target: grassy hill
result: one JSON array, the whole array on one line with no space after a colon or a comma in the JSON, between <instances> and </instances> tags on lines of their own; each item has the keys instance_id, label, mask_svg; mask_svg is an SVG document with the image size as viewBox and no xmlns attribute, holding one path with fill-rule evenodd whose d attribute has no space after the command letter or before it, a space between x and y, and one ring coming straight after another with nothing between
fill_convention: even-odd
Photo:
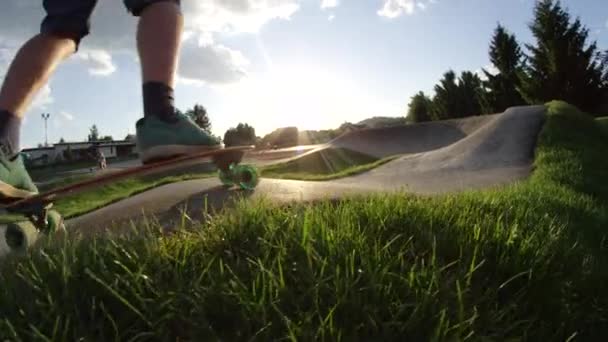
<instances>
[{"instance_id":1,"label":"grassy hill","mask_svg":"<svg viewBox=\"0 0 608 342\"><path fill-rule=\"evenodd\" d=\"M533 173L528 180L497 190L469 192L435 197L421 197L405 194L354 197L338 201L280 206L265 202L241 202L237 207L208 218L198 229L162 236L155 227L136 235L84 241L63 241L21 259L15 258L0 263L0 302L3 317L0 321L0 340L126 340L131 339L180 340L484 340L603 340L608 332L608 268L608 185L606 181L608 141L598 121L561 102L552 102L539 139Z\"/></svg>"}]
</instances>

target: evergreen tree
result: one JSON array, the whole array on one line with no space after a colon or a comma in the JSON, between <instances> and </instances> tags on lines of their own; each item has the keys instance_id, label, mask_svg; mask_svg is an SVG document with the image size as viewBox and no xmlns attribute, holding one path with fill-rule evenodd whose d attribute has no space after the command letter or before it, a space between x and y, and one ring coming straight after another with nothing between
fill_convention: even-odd
<instances>
[{"instance_id":1,"label":"evergreen tree","mask_svg":"<svg viewBox=\"0 0 608 342\"><path fill-rule=\"evenodd\" d=\"M459 97L458 85L456 82L456 74L451 70L445 73L439 83L434 87L435 93L432 103L432 120L441 120L456 117L456 113L458 110L458 95Z\"/></svg>"},{"instance_id":2,"label":"evergreen tree","mask_svg":"<svg viewBox=\"0 0 608 342\"><path fill-rule=\"evenodd\" d=\"M511 106L523 105L525 102L518 90L521 87L520 78L522 71L522 58L523 54L519 45L514 35L510 34L499 24L494 32L489 52L490 60L494 66L499 72L495 75L485 70L483 70L487 80L483 82L483 86L487 91L483 100L483 111L487 113L492 113L501 112Z\"/></svg>"},{"instance_id":3,"label":"evergreen tree","mask_svg":"<svg viewBox=\"0 0 608 342\"><path fill-rule=\"evenodd\" d=\"M481 86L481 79L474 73L467 71L462 73L460 77L456 80L456 74L451 70L444 74L444 76L435 87L435 95L432 102L432 120L439 120L469 116L482 114L481 99L483 94L483 90Z\"/></svg>"},{"instance_id":4,"label":"evergreen tree","mask_svg":"<svg viewBox=\"0 0 608 342\"><path fill-rule=\"evenodd\" d=\"M588 44L588 30L583 26L578 18L572 22L569 14L561 5L560 1L548 0L539 0L536 5L534 11L534 21L529 25L537 44L526 46L530 53L527 57L526 76L522 78L522 94L529 103L542 103L555 99L564 100L586 111L593 112L599 108L603 91L603 72L606 66L605 62L601 59L595 42Z\"/></svg>"},{"instance_id":5,"label":"evergreen tree","mask_svg":"<svg viewBox=\"0 0 608 342\"><path fill-rule=\"evenodd\" d=\"M99 131L96 125L94 124L90 129L90 133L88 136L88 141L91 142L98 141L99 139Z\"/></svg>"},{"instance_id":6,"label":"evergreen tree","mask_svg":"<svg viewBox=\"0 0 608 342\"><path fill-rule=\"evenodd\" d=\"M211 130L211 123L207 111L205 107L201 105L195 104L193 108L187 111L186 111L185 115L189 117L202 129L208 132L212 131Z\"/></svg>"},{"instance_id":7,"label":"evergreen tree","mask_svg":"<svg viewBox=\"0 0 608 342\"><path fill-rule=\"evenodd\" d=\"M409 121L414 123L419 122L432 121L431 112L431 108L432 102L430 98L424 94L425 93L421 91L413 96L409 104L408 114L407 116Z\"/></svg>"},{"instance_id":8,"label":"evergreen tree","mask_svg":"<svg viewBox=\"0 0 608 342\"><path fill-rule=\"evenodd\" d=\"M247 124L239 123L236 128L231 128L227 130L224 136L223 142L226 147L232 146L255 145L256 141L255 129L251 126Z\"/></svg>"},{"instance_id":9,"label":"evergreen tree","mask_svg":"<svg viewBox=\"0 0 608 342\"><path fill-rule=\"evenodd\" d=\"M482 114L481 100L483 95L482 82L478 75L469 71L465 71L460 75L458 86L459 93L458 100L458 108L455 113L460 117L479 115Z\"/></svg>"}]
</instances>

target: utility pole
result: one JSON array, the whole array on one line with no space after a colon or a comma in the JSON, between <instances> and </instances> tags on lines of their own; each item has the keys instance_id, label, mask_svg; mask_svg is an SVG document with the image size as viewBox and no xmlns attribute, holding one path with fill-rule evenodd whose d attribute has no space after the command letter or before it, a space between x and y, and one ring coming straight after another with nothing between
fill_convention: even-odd
<instances>
[{"instance_id":1,"label":"utility pole","mask_svg":"<svg viewBox=\"0 0 608 342\"><path fill-rule=\"evenodd\" d=\"M45 125L45 147L48 147L48 135L47 122L50 116L50 114L48 113L45 113L41 114L41 116L44 121Z\"/></svg>"}]
</instances>

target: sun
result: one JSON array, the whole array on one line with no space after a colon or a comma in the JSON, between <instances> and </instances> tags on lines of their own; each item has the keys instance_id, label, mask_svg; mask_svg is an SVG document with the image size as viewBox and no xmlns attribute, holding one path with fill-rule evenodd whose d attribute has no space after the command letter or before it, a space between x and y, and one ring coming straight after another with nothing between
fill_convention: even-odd
<instances>
[{"instance_id":1,"label":"sun","mask_svg":"<svg viewBox=\"0 0 608 342\"><path fill-rule=\"evenodd\" d=\"M318 66L297 64L299 65L275 65L269 70L251 75L230 90L231 104L231 113L242 118L243 122L253 122L257 132L266 133L277 128L294 126L301 130L312 130L336 128L345 121L362 116L371 111L374 106L374 102L365 92L358 89L357 85L346 77L328 69Z\"/></svg>"}]
</instances>

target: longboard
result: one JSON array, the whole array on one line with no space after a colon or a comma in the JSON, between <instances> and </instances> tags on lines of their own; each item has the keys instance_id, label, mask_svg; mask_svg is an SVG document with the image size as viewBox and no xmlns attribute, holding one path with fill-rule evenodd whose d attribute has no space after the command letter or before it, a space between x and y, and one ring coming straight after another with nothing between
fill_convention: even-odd
<instances>
[{"instance_id":1,"label":"longboard","mask_svg":"<svg viewBox=\"0 0 608 342\"><path fill-rule=\"evenodd\" d=\"M224 186L237 186L241 188L250 190L257 186L258 180L258 173L254 167L246 165L239 165L245 153L253 148L253 146L237 146L210 150L206 149L200 152L158 161L119 171L112 172L61 187L29 197L6 203L0 204L0 210L23 215L25 219L19 222L5 225L5 236L7 244L13 251L23 252L30 248L36 241L41 233L46 233L66 231L60 214L51 209L53 202L65 197L70 196L110 183L115 182L128 177L148 175L172 170L196 161L210 158L217 168L220 180Z\"/></svg>"}]
</instances>

